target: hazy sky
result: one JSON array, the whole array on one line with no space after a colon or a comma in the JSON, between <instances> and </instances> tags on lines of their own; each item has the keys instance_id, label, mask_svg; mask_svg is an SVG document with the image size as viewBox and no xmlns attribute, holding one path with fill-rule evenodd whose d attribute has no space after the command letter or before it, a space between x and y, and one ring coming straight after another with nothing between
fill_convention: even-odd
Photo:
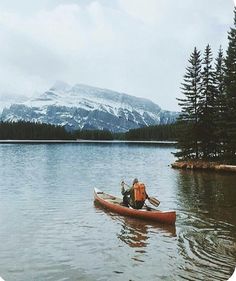
<instances>
[{"instance_id":1,"label":"hazy sky","mask_svg":"<svg viewBox=\"0 0 236 281\"><path fill-rule=\"evenodd\" d=\"M227 32L233 21L233 0L99 0L95 1L91 0L0 0L0 96L13 95L31 95L45 91L57 80L62 80L71 84L80 83L111 89L151 99L165 109L178 110L176 97L180 95L180 86L187 62L189 56L195 45L202 51L209 42L216 54L221 43L225 50L227 43Z\"/></svg>"}]
</instances>

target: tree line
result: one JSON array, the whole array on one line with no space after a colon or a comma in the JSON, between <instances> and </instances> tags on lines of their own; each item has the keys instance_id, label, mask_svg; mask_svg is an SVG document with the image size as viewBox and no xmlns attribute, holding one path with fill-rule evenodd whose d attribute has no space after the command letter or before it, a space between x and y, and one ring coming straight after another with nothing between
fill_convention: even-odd
<instances>
[{"instance_id":1,"label":"tree line","mask_svg":"<svg viewBox=\"0 0 236 281\"><path fill-rule=\"evenodd\" d=\"M105 130L78 130L70 132L66 131L64 127L49 124L45 124L22 121L16 122L0 122L0 139L5 140L72 140L80 139L89 140L136 140L140 141L145 140L177 140L177 128L175 124L163 125L159 125L141 128L137 129L133 129L125 133L113 133L109 131Z\"/></svg>"},{"instance_id":2,"label":"tree line","mask_svg":"<svg viewBox=\"0 0 236 281\"><path fill-rule=\"evenodd\" d=\"M151 141L149 140L162 141L168 140L169 141L173 140L177 140L178 131L177 129L177 125L175 124L168 124L166 125L162 125L150 126L137 129L134 129L130 130L124 134L125 139L128 140Z\"/></svg>"},{"instance_id":3,"label":"tree line","mask_svg":"<svg viewBox=\"0 0 236 281\"><path fill-rule=\"evenodd\" d=\"M112 140L113 136L111 132L102 130L78 130L69 132L63 127L50 124L29 122L23 121L19 121L17 122L0 122L0 139L5 140L73 140L77 139L100 140Z\"/></svg>"},{"instance_id":4,"label":"tree line","mask_svg":"<svg viewBox=\"0 0 236 281\"><path fill-rule=\"evenodd\" d=\"M180 159L193 159L218 160L230 163L236 163L236 8L234 11L234 24L228 33L228 45L225 56L220 46L217 57L214 60L210 45L207 45L203 54L195 47L189 59L181 88L183 97L178 99L181 110L177 123L179 129L178 138L178 146L179 150L175 155Z\"/></svg>"},{"instance_id":5,"label":"tree line","mask_svg":"<svg viewBox=\"0 0 236 281\"><path fill-rule=\"evenodd\" d=\"M19 121L17 122L0 122L0 139L3 140L64 140L73 139L73 135L65 130L63 127L49 124L45 124L37 123L23 121Z\"/></svg>"},{"instance_id":6,"label":"tree line","mask_svg":"<svg viewBox=\"0 0 236 281\"><path fill-rule=\"evenodd\" d=\"M114 138L113 134L110 131L106 130L78 130L73 133L73 134L76 139L93 140L113 140Z\"/></svg>"}]
</instances>

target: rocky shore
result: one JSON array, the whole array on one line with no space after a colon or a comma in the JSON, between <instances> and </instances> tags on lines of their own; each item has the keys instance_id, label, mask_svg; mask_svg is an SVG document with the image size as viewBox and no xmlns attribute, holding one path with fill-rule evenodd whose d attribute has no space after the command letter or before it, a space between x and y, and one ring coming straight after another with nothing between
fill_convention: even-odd
<instances>
[{"instance_id":1,"label":"rocky shore","mask_svg":"<svg viewBox=\"0 0 236 281\"><path fill-rule=\"evenodd\" d=\"M198 161L176 161L175 163L171 164L172 168L181 169L200 170L222 171L225 172L232 172L236 173L236 166L234 165L229 165L221 164L216 162Z\"/></svg>"}]
</instances>

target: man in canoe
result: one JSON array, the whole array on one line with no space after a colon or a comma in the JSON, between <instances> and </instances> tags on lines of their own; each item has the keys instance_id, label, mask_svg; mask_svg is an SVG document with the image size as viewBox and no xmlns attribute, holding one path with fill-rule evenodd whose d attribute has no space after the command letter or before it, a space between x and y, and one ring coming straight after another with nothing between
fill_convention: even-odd
<instances>
[{"instance_id":1,"label":"man in canoe","mask_svg":"<svg viewBox=\"0 0 236 281\"><path fill-rule=\"evenodd\" d=\"M143 183L139 182L137 178L136 177L133 181L133 185L127 189L125 191L125 184L123 180L121 183L121 192L123 196L123 202L122 204L127 207L131 206L132 208L137 209L141 209L143 206L145 202L145 200L149 198L146 192L145 186Z\"/></svg>"}]
</instances>

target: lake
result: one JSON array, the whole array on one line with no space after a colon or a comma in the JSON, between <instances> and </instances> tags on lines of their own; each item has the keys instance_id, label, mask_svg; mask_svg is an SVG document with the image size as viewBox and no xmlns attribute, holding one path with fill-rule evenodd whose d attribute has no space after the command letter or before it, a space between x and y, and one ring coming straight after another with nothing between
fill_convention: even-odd
<instances>
[{"instance_id":1,"label":"lake","mask_svg":"<svg viewBox=\"0 0 236 281\"><path fill-rule=\"evenodd\" d=\"M175 151L174 147L161 144L104 143L69 143L67 144L0 144L0 271L0 276L8 281L84 280L84 281L103 280L151 280L227 280L233 273L236 263L236 175L174 170L169 165L175 160L171 152ZM160 210L176 210L177 214L176 226L165 226L120 216L103 210L93 202L93 188L97 187L116 196L120 194L120 183L123 178L129 185L135 176L144 182L150 195L155 196L161 201Z\"/></svg>"}]
</instances>

